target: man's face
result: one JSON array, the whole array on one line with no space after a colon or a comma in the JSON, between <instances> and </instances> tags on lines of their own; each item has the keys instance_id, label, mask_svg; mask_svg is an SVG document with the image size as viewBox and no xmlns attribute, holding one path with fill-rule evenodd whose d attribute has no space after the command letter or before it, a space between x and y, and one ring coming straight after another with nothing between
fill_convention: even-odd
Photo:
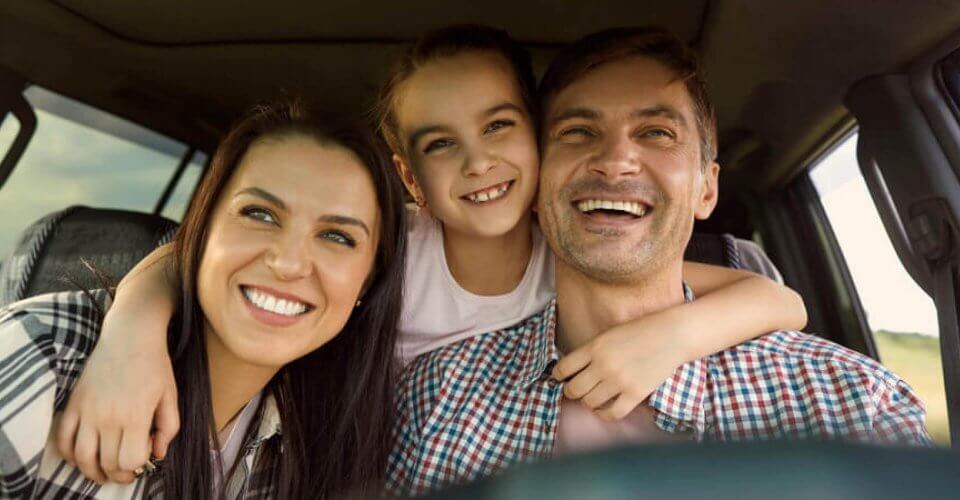
<instances>
[{"instance_id":1,"label":"man's face","mask_svg":"<svg viewBox=\"0 0 960 500\"><path fill-rule=\"evenodd\" d=\"M540 188L538 204L541 227L550 244L561 260L589 277L604 282L632 284L681 261L695 218L707 218L716 203L718 166L713 162L701 168L700 143L692 101L682 81L662 64L639 55L606 64L592 70L558 93L547 106L544 127Z\"/></svg>"}]
</instances>

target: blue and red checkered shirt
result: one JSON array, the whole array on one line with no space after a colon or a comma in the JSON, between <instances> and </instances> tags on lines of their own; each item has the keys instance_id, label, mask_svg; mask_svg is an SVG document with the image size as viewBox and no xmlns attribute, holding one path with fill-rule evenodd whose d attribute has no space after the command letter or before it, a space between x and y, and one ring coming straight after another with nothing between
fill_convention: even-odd
<instances>
[{"instance_id":1,"label":"blue and red checkered shirt","mask_svg":"<svg viewBox=\"0 0 960 500\"><path fill-rule=\"evenodd\" d=\"M872 359L822 339L798 332L778 331L682 366L645 402L656 411L655 423L663 431L688 433L694 441L826 437L871 441L889 441L928 445L932 442L924 426L924 405L905 382ZM549 369L559 356L555 344L556 305L553 301L544 311L509 328L469 338L418 357L408 365L399 386L393 451L388 466L388 490L396 494L417 494L491 475L515 463L550 457L553 451L563 387L548 377Z\"/></svg>"}]
</instances>

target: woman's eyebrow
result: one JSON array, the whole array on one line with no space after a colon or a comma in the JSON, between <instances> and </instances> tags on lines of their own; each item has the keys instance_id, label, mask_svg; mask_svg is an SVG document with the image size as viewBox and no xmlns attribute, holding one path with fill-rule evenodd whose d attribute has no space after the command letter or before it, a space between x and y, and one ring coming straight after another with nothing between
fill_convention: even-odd
<instances>
[{"instance_id":1,"label":"woman's eyebrow","mask_svg":"<svg viewBox=\"0 0 960 500\"><path fill-rule=\"evenodd\" d=\"M350 225L358 227L364 231L369 237L370 231L367 225L362 221L352 217L341 215L327 214L319 217L318 221L342 225Z\"/></svg>"},{"instance_id":2,"label":"woman's eyebrow","mask_svg":"<svg viewBox=\"0 0 960 500\"><path fill-rule=\"evenodd\" d=\"M265 200L275 205L279 208L285 211L287 210L285 203L277 196L261 188L255 187L248 187L237 192L234 196L234 198L245 194L254 196Z\"/></svg>"},{"instance_id":3,"label":"woman's eyebrow","mask_svg":"<svg viewBox=\"0 0 960 500\"><path fill-rule=\"evenodd\" d=\"M342 225L349 225L358 227L364 231L369 237L370 231L367 225L362 221L356 218L344 215L332 214L326 214L318 217L317 221ZM265 200L273 204L284 211L288 211L284 202L275 195L261 188L255 187L249 187L241 190L236 193L235 198L241 195L251 195Z\"/></svg>"}]
</instances>

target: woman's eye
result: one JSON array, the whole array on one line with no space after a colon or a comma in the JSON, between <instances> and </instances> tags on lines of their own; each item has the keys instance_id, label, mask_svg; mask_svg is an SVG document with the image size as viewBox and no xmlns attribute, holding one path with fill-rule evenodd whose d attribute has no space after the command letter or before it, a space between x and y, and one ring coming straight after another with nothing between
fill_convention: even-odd
<instances>
[{"instance_id":1,"label":"woman's eye","mask_svg":"<svg viewBox=\"0 0 960 500\"><path fill-rule=\"evenodd\" d=\"M356 246L356 242L350 237L344 233L337 231L327 231L320 234L321 238L329 240L335 243L343 245L352 248Z\"/></svg>"},{"instance_id":2,"label":"woman's eye","mask_svg":"<svg viewBox=\"0 0 960 500\"><path fill-rule=\"evenodd\" d=\"M453 145L453 141L449 139L437 139L429 142L423 149L423 153L426 154L443 149L449 147Z\"/></svg>"},{"instance_id":3,"label":"woman's eye","mask_svg":"<svg viewBox=\"0 0 960 500\"><path fill-rule=\"evenodd\" d=\"M511 120L495 120L486 126L483 131L484 134L489 134L506 128L511 127L516 123Z\"/></svg>"},{"instance_id":4,"label":"woman's eye","mask_svg":"<svg viewBox=\"0 0 960 500\"><path fill-rule=\"evenodd\" d=\"M241 214L246 217L257 221L272 224L277 224L277 221L273 214L269 210L258 207L246 207L241 210Z\"/></svg>"}]
</instances>

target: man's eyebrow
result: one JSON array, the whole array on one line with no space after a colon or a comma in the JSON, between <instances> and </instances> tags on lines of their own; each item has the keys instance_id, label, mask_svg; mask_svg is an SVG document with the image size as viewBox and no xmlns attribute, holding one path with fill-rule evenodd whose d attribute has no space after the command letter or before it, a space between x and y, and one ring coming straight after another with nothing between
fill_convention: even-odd
<instances>
[{"instance_id":1,"label":"man's eyebrow","mask_svg":"<svg viewBox=\"0 0 960 500\"><path fill-rule=\"evenodd\" d=\"M362 221L356 218L344 215L330 214L319 216L317 221L342 225L349 225L358 227L364 231L369 237L370 231L367 225ZM235 197L245 194L261 198L275 205L282 210L287 211L287 207L283 201L271 193L261 188L255 187L248 187L237 192Z\"/></svg>"},{"instance_id":2,"label":"man's eyebrow","mask_svg":"<svg viewBox=\"0 0 960 500\"><path fill-rule=\"evenodd\" d=\"M580 107L573 108L567 108L556 114L550 119L550 125L552 125L564 121L577 118L586 119L597 119L602 116L600 112L592 109Z\"/></svg>"},{"instance_id":3,"label":"man's eyebrow","mask_svg":"<svg viewBox=\"0 0 960 500\"><path fill-rule=\"evenodd\" d=\"M248 187L237 192L234 196L235 197L245 194L261 198L275 205L281 209L286 211L287 209L286 205L281 199L269 192L261 188L255 187Z\"/></svg>"},{"instance_id":4,"label":"man's eyebrow","mask_svg":"<svg viewBox=\"0 0 960 500\"><path fill-rule=\"evenodd\" d=\"M635 110L631 113L631 117L636 119L641 118L660 117L664 117L675 122L680 125L685 127L687 125L686 120L680 111L674 107L666 104L661 104Z\"/></svg>"}]
</instances>

